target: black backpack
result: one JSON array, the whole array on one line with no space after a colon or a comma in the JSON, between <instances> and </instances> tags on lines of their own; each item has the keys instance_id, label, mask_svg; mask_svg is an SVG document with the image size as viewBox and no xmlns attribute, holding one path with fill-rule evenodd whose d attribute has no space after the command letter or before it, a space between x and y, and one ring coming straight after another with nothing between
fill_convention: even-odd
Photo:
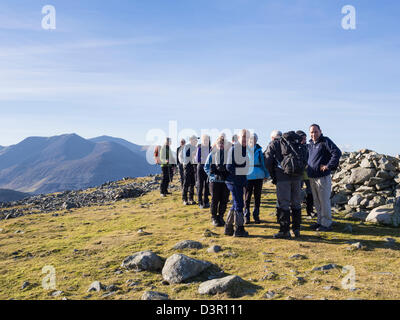
<instances>
[{"instance_id":1,"label":"black backpack","mask_svg":"<svg viewBox=\"0 0 400 320\"><path fill-rule=\"evenodd\" d=\"M283 159L281 162L281 166L285 174L292 176L299 176L303 175L305 169L308 161L306 144L301 144L302 137L298 135L293 131L288 132L283 134L280 140L281 151L282 153Z\"/></svg>"}]
</instances>

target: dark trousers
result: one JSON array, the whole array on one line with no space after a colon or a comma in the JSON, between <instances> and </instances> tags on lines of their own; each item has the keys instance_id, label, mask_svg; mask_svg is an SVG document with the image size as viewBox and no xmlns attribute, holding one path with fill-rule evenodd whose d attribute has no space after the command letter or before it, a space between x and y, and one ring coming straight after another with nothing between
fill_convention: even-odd
<instances>
[{"instance_id":1,"label":"dark trousers","mask_svg":"<svg viewBox=\"0 0 400 320\"><path fill-rule=\"evenodd\" d=\"M290 229L290 218L292 218L292 226L293 230L299 229L301 224L301 180L292 180L288 181L277 181L277 195L279 207L278 212L278 221L280 225L280 232L288 232Z\"/></svg>"},{"instance_id":2,"label":"dark trousers","mask_svg":"<svg viewBox=\"0 0 400 320\"><path fill-rule=\"evenodd\" d=\"M204 205L209 203L209 195L210 193L209 188L208 177L205 171L204 170L204 165L202 164L198 164L197 167L197 179L196 184L197 188L198 202L200 205Z\"/></svg>"},{"instance_id":3,"label":"dark trousers","mask_svg":"<svg viewBox=\"0 0 400 320\"><path fill-rule=\"evenodd\" d=\"M162 172L162 179L160 187L160 193L162 194L166 194L168 191L168 187L171 180L172 168L171 166L163 166L162 168L161 166Z\"/></svg>"},{"instance_id":4,"label":"dark trousers","mask_svg":"<svg viewBox=\"0 0 400 320\"><path fill-rule=\"evenodd\" d=\"M308 215L311 215L313 212L314 203L313 198L311 187L310 180L304 180L303 182L306 186L306 210Z\"/></svg>"},{"instance_id":5,"label":"dark trousers","mask_svg":"<svg viewBox=\"0 0 400 320\"><path fill-rule=\"evenodd\" d=\"M210 210L213 217L219 216L223 217L226 210L229 197L229 190L224 182L210 182L210 189L212 197L211 200L211 205Z\"/></svg>"},{"instance_id":6,"label":"dark trousers","mask_svg":"<svg viewBox=\"0 0 400 320\"><path fill-rule=\"evenodd\" d=\"M184 180L184 171L183 164L179 163L178 166L178 167L180 178L181 187L183 188Z\"/></svg>"},{"instance_id":7,"label":"dark trousers","mask_svg":"<svg viewBox=\"0 0 400 320\"><path fill-rule=\"evenodd\" d=\"M188 192L189 194L189 201L193 201L194 196L195 176L194 168L192 164L189 164L184 166L184 181L182 195L182 200L184 201L188 201Z\"/></svg>"},{"instance_id":8,"label":"dark trousers","mask_svg":"<svg viewBox=\"0 0 400 320\"><path fill-rule=\"evenodd\" d=\"M249 211L250 209L251 198L254 191L254 210L257 211L259 210L261 201L261 195L263 184L263 179L256 179L254 180L248 180L245 190L245 205L247 210Z\"/></svg>"}]
</instances>

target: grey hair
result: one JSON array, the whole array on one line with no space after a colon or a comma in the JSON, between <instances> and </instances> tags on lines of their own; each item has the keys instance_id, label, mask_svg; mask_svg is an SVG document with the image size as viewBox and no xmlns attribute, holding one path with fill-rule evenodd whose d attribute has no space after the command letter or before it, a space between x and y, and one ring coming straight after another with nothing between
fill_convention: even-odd
<instances>
[{"instance_id":1,"label":"grey hair","mask_svg":"<svg viewBox=\"0 0 400 320\"><path fill-rule=\"evenodd\" d=\"M273 130L270 135L271 139L274 140L274 139L280 137L278 138L282 137L282 132L278 130Z\"/></svg>"}]
</instances>

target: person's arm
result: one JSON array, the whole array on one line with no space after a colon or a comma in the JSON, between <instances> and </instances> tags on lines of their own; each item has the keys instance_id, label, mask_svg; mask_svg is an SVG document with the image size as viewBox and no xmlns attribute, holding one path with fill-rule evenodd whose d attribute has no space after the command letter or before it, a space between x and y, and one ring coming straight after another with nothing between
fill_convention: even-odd
<instances>
[{"instance_id":1,"label":"person's arm","mask_svg":"<svg viewBox=\"0 0 400 320\"><path fill-rule=\"evenodd\" d=\"M270 176L268 169L266 167L264 155L262 152L261 148L259 151L259 152L261 164L261 167L264 172L265 176L265 178L269 178Z\"/></svg>"},{"instance_id":2,"label":"person's arm","mask_svg":"<svg viewBox=\"0 0 400 320\"><path fill-rule=\"evenodd\" d=\"M212 153L210 153L207 158L206 161L205 165L204 166L204 170L209 177L210 177L211 173L212 156Z\"/></svg>"},{"instance_id":3,"label":"person's arm","mask_svg":"<svg viewBox=\"0 0 400 320\"><path fill-rule=\"evenodd\" d=\"M336 170L339 164L339 161L342 155L342 154L341 150L337 147L333 141L328 138L324 138L326 139L326 145L327 149L331 156L330 160L327 165L328 169L332 171L332 170Z\"/></svg>"},{"instance_id":4,"label":"person's arm","mask_svg":"<svg viewBox=\"0 0 400 320\"><path fill-rule=\"evenodd\" d=\"M264 154L265 158L265 165L271 177L272 181L276 183L275 168L275 152L274 143L270 143L268 147Z\"/></svg>"},{"instance_id":5,"label":"person's arm","mask_svg":"<svg viewBox=\"0 0 400 320\"><path fill-rule=\"evenodd\" d=\"M234 147L231 147L228 152L227 157L227 161L225 166L227 171L228 171L230 175L235 175L235 167L233 163L233 159Z\"/></svg>"}]
</instances>

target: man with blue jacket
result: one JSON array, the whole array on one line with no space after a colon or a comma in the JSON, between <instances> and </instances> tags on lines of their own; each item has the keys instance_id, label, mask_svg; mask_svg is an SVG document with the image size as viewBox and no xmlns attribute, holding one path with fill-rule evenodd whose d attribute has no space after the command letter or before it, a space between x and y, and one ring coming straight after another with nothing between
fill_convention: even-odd
<instances>
[{"instance_id":1,"label":"man with blue jacket","mask_svg":"<svg viewBox=\"0 0 400 320\"><path fill-rule=\"evenodd\" d=\"M335 170L339 164L339 160L342 154L339 148L328 137L324 137L318 124L312 124L310 127L310 133L311 139L308 148L309 154L307 172L310 182L315 206L317 213L317 223L313 225L313 229L320 231L332 231L331 201L331 189L332 185L331 178L331 172Z\"/></svg>"},{"instance_id":2,"label":"man with blue jacket","mask_svg":"<svg viewBox=\"0 0 400 320\"><path fill-rule=\"evenodd\" d=\"M245 210L244 214L245 224L250 224L250 208L251 198L254 191L254 202L253 217L256 224L260 224L259 214L261 199L261 195L263 183L264 179L269 177L268 171L265 166L264 157L261 146L257 143L258 139L258 135L254 133L250 136L249 143L249 152L250 170L247 176L247 183L245 191Z\"/></svg>"}]
</instances>

